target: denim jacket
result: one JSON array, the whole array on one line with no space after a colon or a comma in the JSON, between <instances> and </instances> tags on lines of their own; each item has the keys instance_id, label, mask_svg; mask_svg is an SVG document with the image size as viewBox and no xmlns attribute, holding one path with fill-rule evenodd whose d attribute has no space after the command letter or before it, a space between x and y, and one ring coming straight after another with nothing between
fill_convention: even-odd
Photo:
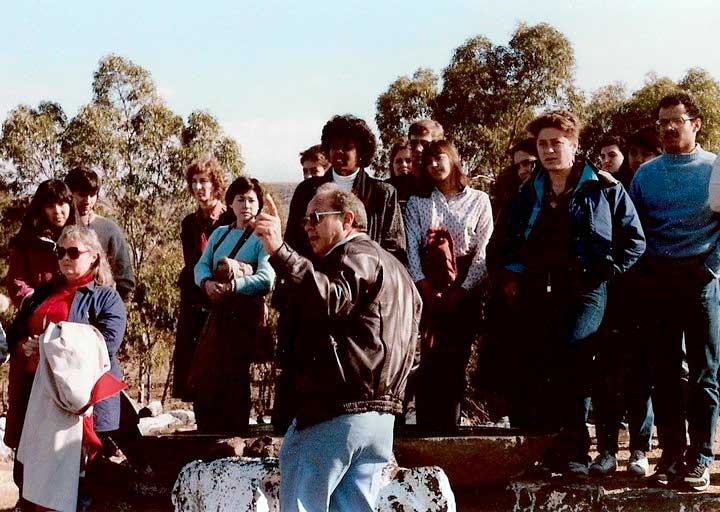
<instances>
[{"instance_id":1,"label":"denim jacket","mask_svg":"<svg viewBox=\"0 0 720 512\"><path fill-rule=\"evenodd\" d=\"M581 270L588 279L598 282L606 281L612 276L627 271L639 258L645 250L645 239L638 215L632 201L620 182L604 171L599 171L591 164L582 160L577 160L575 166L582 166L578 183L570 200L569 209L573 222L573 243L574 255ZM545 186L547 182L547 172L541 166L522 187L499 220L490 249L491 264L519 274L525 272L524 249L540 210Z\"/></svg>"},{"instance_id":2,"label":"denim jacket","mask_svg":"<svg viewBox=\"0 0 720 512\"><path fill-rule=\"evenodd\" d=\"M121 380L122 373L117 355L122 343L126 326L126 311L124 303L116 290L109 287L96 285L94 280L78 289L74 297L68 317L68 321L93 325L99 330L105 339L111 363L110 373ZM49 284L39 287L20 311L8 331L8 343L12 352L17 342L28 335L27 327L28 320L37 307L56 290L56 286ZM120 395L115 395L96 404L94 408L94 429L99 432L110 431L119 428L120 410Z\"/></svg>"}]
</instances>

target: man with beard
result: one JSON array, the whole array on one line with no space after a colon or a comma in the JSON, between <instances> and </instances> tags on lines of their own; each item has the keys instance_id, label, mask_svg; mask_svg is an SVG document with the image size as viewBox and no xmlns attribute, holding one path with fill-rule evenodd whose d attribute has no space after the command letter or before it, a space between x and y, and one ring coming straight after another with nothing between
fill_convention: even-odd
<instances>
[{"instance_id":1,"label":"man with beard","mask_svg":"<svg viewBox=\"0 0 720 512\"><path fill-rule=\"evenodd\" d=\"M637 266L641 328L641 333L652 348L649 355L654 377L653 404L656 416L662 455L655 469L654 477L661 484L683 482L684 486L700 492L708 488L711 464L714 460L713 445L718 414L718 376L720 335L718 281L720 273L720 217L710 209L708 190L715 155L704 150L696 143L696 136L702 125L702 115L693 98L684 92L666 95L659 103L656 123L664 154L640 166L631 184L630 193L639 213L647 239L647 251ZM690 385L686 418L682 413L682 346L684 334ZM687 446L686 419L691 443Z\"/></svg>"}]
</instances>

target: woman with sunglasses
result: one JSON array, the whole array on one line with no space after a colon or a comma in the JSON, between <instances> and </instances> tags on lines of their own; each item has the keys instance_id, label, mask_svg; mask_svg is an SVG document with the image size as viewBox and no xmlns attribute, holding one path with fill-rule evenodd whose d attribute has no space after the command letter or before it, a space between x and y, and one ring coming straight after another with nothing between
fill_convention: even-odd
<instances>
[{"instance_id":1,"label":"woman with sunglasses","mask_svg":"<svg viewBox=\"0 0 720 512\"><path fill-rule=\"evenodd\" d=\"M423 316L421 326L421 363L417 376L416 409L418 425L452 431L458 424L465 383L465 371L477 325L471 320L479 316L476 298L486 274L486 247L494 226L488 194L468 187L468 177L463 173L459 155L453 144L445 140L432 141L423 153L420 175L422 195L411 197L407 204L406 219L409 271L423 298Z\"/></svg>"},{"instance_id":2,"label":"woman with sunglasses","mask_svg":"<svg viewBox=\"0 0 720 512\"><path fill-rule=\"evenodd\" d=\"M8 341L10 353L9 404L4 442L11 448L17 449L21 436L25 414L39 357L38 339L51 322L67 321L92 325L98 329L105 339L111 364L110 372L119 379L122 375L117 354L123 339L126 325L126 312L124 304L114 285L111 269L95 232L89 228L73 225L64 229L58 240L54 256L60 272L51 281L37 288L24 303L8 332ZM94 429L104 441L112 431L119 429L120 409L120 396L116 395L96 404L93 413ZM16 462L13 476L22 493L22 464Z\"/></svg>"},{"instance_id":3,"label":"woman with sunglasses","mask_svg":"<svg viewBox=\"0 0 720 512\"><path fill-rule=\"evenodd\" d=\"M58 264L54 252L56 241L64 227L75 223L75 210L71 190L60 180L46 180L39 185L29 205L18 234L14 236L10 242L11 249L6 284L11 299L16 308L20 307L25 299L29 298L37 287L48 282L57 274Z\"/></svg>"},{"instance_id":4,"label":"woman with sunglasses","mask_svg":"<svg viewBox=\"0 0 720 512\"><path fill-rule=\"evenodd\" d=\"M254 232L254 220L263 205L263 190L257 180L241 176L231 183L225 196L226 204L234 212L236 220L233 224L217 228L212 234L194 270L195 283L205 292L212 306L196 351L189 378L189 391L193 397L198 431L205 433L243 433L247 431L251 406L249 368L266 320L265 296L272 287L275 275L261 241Z\"/></svg>"}]
</instances>

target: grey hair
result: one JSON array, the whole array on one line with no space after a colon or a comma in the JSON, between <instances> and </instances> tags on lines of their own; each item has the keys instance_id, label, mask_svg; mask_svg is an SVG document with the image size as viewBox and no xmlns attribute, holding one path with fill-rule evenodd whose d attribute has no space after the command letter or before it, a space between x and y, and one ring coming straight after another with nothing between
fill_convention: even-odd
<instances>
[{"instance_id":1,"label":"grey hair","mask_svg":"<svg viewBox=\"0 0 720 512\"><path fill-rule=\"evenodd\" d=\"M107 257L103 248L95 231L89 228L79 225L71 225L64 228L58 240L58 244L63 241L69 239L80 241L90 249L98 254L98 262L93 268L94 281L99 285L113 287L115 283Z\"/></svg>"},{"instance_id":2,"label":"grey hair","mask_svg":"<svg viewBox=\"0 0 720 512\"><path fill-rule=\"evenodd\" d=\"M345 212L352 212L354 216L353 228L363 232L367 230L367 216L365 208L361 200L351 192L346 191L342 189L334 183L326 183L318 188L313 200L322 201L323 205L333 210Z\"/></svg>"}]
</instances>

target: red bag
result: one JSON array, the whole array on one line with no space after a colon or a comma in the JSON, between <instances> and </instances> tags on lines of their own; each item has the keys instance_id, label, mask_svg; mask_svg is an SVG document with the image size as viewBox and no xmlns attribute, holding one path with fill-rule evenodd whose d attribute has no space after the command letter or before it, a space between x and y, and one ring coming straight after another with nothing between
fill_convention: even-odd
<instances>
[{"instance_id":1,"label":"red bag","mask_svg":"<svg viewBox=\"0 0 720 512\"><path fill-rule=\"evenodd\" d=\"M428 229L427 238L427 242L424 247L421 256L421 263L423 272L435 291L442 292L451 287L455 282L458 276L457 262L454 253L453 241L448 229L438 227Z\"/></svg>"}]
</instances>

